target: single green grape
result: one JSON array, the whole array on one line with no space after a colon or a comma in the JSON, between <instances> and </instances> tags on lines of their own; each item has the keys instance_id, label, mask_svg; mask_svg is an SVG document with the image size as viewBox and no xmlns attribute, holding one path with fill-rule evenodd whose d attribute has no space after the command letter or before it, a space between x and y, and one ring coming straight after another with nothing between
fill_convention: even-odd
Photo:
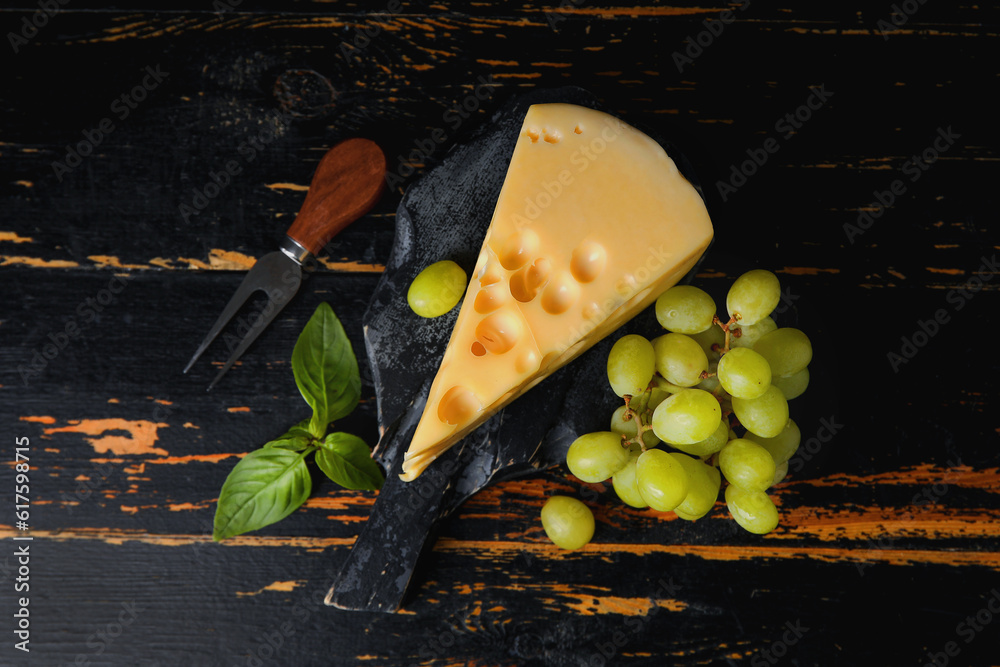
<instances>
[{"instance_id":1,"label":"single green grape","mask_svg":"<svg viewBox=\"0 0 1000 667\"><path fill-rule=\"evenodd\" d=\"M637 489L650 508L660 511L671 511L685 499L689 489L689 482L687 474L683 466L666 452L659 449L651 449L641 453L636 462Z\"/></svg>"},{"instance_id":2,"label":"single green grape","mask_svg":"<svg viewBox=\"0 0 1000 667\"><path fill-rule=\"evenodd\" d=\"M773 502L764 491L742 488L732 484L726 487L725 496L727 507L731 515L741 527L754 534L767 534L777 527L779 520L779 514Z\"/></svg>"},{"instance_id":3,"label":"single green grape","mask_svg":"<svg viewBox=\"0 0 1000 667\"><path fill-rule=\"evenodd\" d=\"M675 285L660 295L656 302L655 311L657 319L662 326L669 331L684 334L696 334L711 328L716 312L716 307L712 298L709 294L697 287L689 285Z\"/></svg>"},{"instance_id":4,"label":"single green grape","mask_svg":"<svg viewBox=\"0 0 1000 667\"><path fill-rule=\"evenodd\" d=\"M541 520L544 531L551 541L559 547L566 550L576 550L589 543L593 536L595 529L595 521L592 511L580 500L566 496L553 496L548 499L541 510Z\"/></svg>"},{"instance_id":5,"label":"single green grape","mask_svg":"<svg viewBox=\"0 0 1000 667\"><path fill-rule=\"evenodd\" d=\"M776 466L774 478L771 485L773 486L779 483L787 476L789 464L788 461L786 461Z\"/></svg>"},{"instance_id":6,"label":"single green grape","mask_svg":"<svg viewBox=\"0 0 1000 667\"><path fill-rule=\"evenodd\" d=\"M801 431L793 419L788 419L787 423L782 431L774 437L764 437L748 432L746 437L757 443L769 452L777 465L787 461L797 452L801 438Z\"/></svg>"},{"instance_id":7,"label":"single green grape","mask_svg":"<svg viewBox=\"0 0 1000 667\"><path fill-rule=\"evenodd\" d=\"M616 341L609 354L607 362L607 374L613 391L619 396L629 395L636 396L645 392L655 372L655 354L652 344L641 335L627 335Z\"/></svg>"},{"instance_id":8,"label":"single green grape","mask_svg":"<svg viewBox=\"0 0 1000 667\"><path fill-rule=\"evenodd\" d=\"M776 329L758 340L753 349L767 360L773 376L780 377L788 377L806 368L812 358L812 348L811 343L807 335L799 329L788 327Z\"/></svg>"},{"instance_id":9,"label":"single green grape","mask_svg":"<svg viewBox=\"0 0 1000 667\"><path fill-rule=\"evenodd\" d=\"M789 418L788 404L780 389L771 385L761 396L751 399L732 398L732 406L737 418L744 427L753 433L763 437L776 437L785 427ZM654 429L655 427L655 413L654 415Z\"/></svg>"},{"instance_id":10,"label":"single green grape","mask_svg":"<svg viewBox=\"0 0 1000 667\"><path fill-rule=\"evenodd\" d=\"M769 451L750 439L740 438L728 442L719 453L719 465L721 472L730 483L748 489L765 490L772 484L775 473L775 462Z\"/></svg>"},{"instance_id":11,"label":"single green grape","mask_svg":"<svg viewBox=\"0 0 1000 667\"><path fill-rule=\"evenodd\" d=\"M681 451L691 455L700 457L709 456L719 451L725 446L729 439L729 429L728 425L725 421L720 419L719 424L715 431L707 438L699 442L688 445L678 444L672 444L671 446Z\"/></svg>"},{"instance_id":12,"label":"single green grape","mask_svg":"<svg viewBox=\"0 0 1000 667\"><path fill-rule=\"evenodd\" d=\"M722 414L719 402L712 394L700 389L687 389L666 399L654 410L652 420L653 430L660 439L672 445L689 445L703 441L713 434L719 426Z\"/></svg>"},{"instance_id":13,"label":"single green grape","mask_svg":"<svg viewBox=\"0 0 1000 667\"><path fill-rule=\"evenodd\" d=\"M644 508L649 507L639 492L637 480L636 463L642 452L638 449L629 451L629 459L625 466L615 473L612 477L613 488L618 497L627 505L636 508Z\"/></svg>"},{"instance_id":14,"label":"single green grape","mask_svg":"<svg viewBox=\"0 0 1000 667\"><path fill-rule=\"evenodd\" d=\"M611 418L610 430L619 434L625 435L628 440L636 437L638 429L637 421L634 417L625 422L624 418L624 414L627 407L623 405L616 409ZM644 431L642 439L646 448L654 447L661 441L651 429Z\"/></svg>"},{"instance_id":15,"label":"single green grape","mask_svg":"<svg viewBox=\"0 0 1000 667\"><path fill-rule=\"evenodd\" d=\"M731 350L722 357L718 365L718 379L722 387L734 398L753 399L763 394L771 384L771 370L766 360L758 353L748 348L736 348Z\"/></svg>"},{"instance_id":16,"label":"single green grape","mask_svg":"<svg viewBox=\"0 0 1000 667\"><path fill-rule=\"evenodd\" d=\"M752 348L755 343L762 337L778 328L774 320L768 316L751 325L730 326L730 349L740 347L747 347Z\"/></svg>"},{"instance_id":17,"label":"single green grape","mask_svg":"<svg viewBox=\"0 0 1000 667\"><path fill-rule=\"evenodd\" d=\"M721 351L725 344L725 333L720 326L712 326L712 327L700 333L690 335L689 337L696 341L706 354L708 359L713 360L718 360ZM717 346L717 349L713 350L713 346Z\"/></svg>"},{"instance_id":18,"label":"single green grape","mask_svg":"<svg viewBox=\"0 0 1000 667\"><path fill-rule=\"evenodd\" d=\"M568 449L566 462L571 473L582 481L590 483L604 482L628 462L628 450L622 446L621 434L609 431L584 434L577 438Z\"/></svg>"},{"instance_id":19,"label":"single green grape","mask_svg":"<svg viewBox=\"0 0 1000 667\"><path fill-rule=\"evenodd\" d=\"M669 454L680 462L688 475L689 485L688 493L680 504L673 510L680 518L693 521L706 515L714 506L718 498L721 482L721 477L718 469L690 456L677 452Z\"/></svg>"},{"instance_id":20,"label":"single green grape","mask_svg":"<svg viewBox=\"0 0 1000 667\"><path fill-rule=\"evenodd\" d=\"M772 377L772 384L780 389L787 400L791 400L803 394L806 390L808 386L810 377L808 367L806 367L794 374L784 377Z\"/></svg>"},{"instance_id":21,"label":"single green grape","mask_svg":"<svg viewBox=\"0 0 1000 667\"><path fill-rule=\"evenodd\" d=\"M421 271L414 279L407 292L407 298L410 308L418 315L425 318L433 318L445 314L454 308L461 299L467 284L467 275L459 265L449 260L443 260L430 265Z\"/></svg>"},{"instance_id":22,"label":"single green grape","mask_svg":"<svg viewBox=\"0 0 1000 667\"><path fill-rule=\"evenodd\" d=\"M752 325L761 320L772 312L779 302L781 294L778 278L772 272L761 269L756 269L743 274L734 282L727 295L727 309L730 316L739 315L737 321L741 326Z\"/></svg>"},{"instance_id":23,"label":"single green grape","mask_svg":"<svg viewBox=\"0 0 1000 667\"><path fill-rule=\"evenodd\" d=\"M701 381L701 374L708 370L708 358L701 346L691 338L683 334L669 333L655 339L652 343L655 353L655 369L664 379L673 384L684 387L692 387Z\"/></svg>"}]
</instances>

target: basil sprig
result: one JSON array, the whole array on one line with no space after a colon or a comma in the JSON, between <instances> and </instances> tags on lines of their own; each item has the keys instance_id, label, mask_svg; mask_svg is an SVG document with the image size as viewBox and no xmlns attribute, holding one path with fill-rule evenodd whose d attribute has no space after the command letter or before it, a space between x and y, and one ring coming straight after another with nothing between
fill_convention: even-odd
<instances>
[{"instance_id":1,"label":"basil sprig","mask_svg":"<svg viewBox=\"0 0 1000 667\"><path fill-rule=\"evenodd\" d=\"M313 454L317 465L330 480L350 490L378 490L384 481L383 474L373 459L368 445L358 436L342 432L326 433L330 423L345 417L353 411L360 399L360 377L357 359L340 322L328 304L321 303L301 333L292 354L292 367L296 383L304 399L313 410L312 417L299 422L280 437L249 453L238 462L227 478L220 492L214 522L213 539L217 541L264 527L281 520L303 504L312 492L312 479L306 460Z\"/></svg>"}]
</instances>

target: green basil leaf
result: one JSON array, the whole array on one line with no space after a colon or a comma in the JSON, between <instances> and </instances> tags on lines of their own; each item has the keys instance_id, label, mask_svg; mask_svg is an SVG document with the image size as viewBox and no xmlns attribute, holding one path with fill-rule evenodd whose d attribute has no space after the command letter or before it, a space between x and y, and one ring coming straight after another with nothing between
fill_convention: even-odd
<instances>
[{"instance_id":1,"label":"green basil leaf","mask_svg":"<svg viewBox=\"0 0 1000 667\"><path fill-rule=\"evenodd\" d=\"M337 432L327 435L316 455L316 461L322 471L334 482L348 489L361 490L376 490L382 487L384 478L377 464L371 457L371 450L361 438L347 433Z\"/></svg>"},{"instance_id":2,"label":"green basil leaf","mask_svg":"<svg viewBox=\"0 0 1000 667\"><path fill-rule=\"evenodd\" d=\"M231 471L221 490L214 520L213 539L217 541L267 526L284 518L300 506L310 496L312 483L305 457L313 448L299 453L281 448L266 448L250 452Z\"/></svg>"},{"instance_id":3,"label":"green basil leaf","mask_svg":"<svg viewBox=\"0 0 1000 667\"><path fill-rule=\"evenodd\" d=\"M313 438L308 428L310 421L308 418L298 424L290 428L288 432L264 445L265 448L282 448L294 451L301 451L310 445Z\"/></svg>"},{"instance_id":4,"label":"green basil leaf","mask_svg":"<svg viewBox=\"0 0 1000 667\"><path fill-rule=\"evenodd\" d=\"M304 399L313 409L313 417L309 426L311 433L318 438L323 436L329 423L346 416L357 406L360 396L360 377L357 359L341 324L329 304L324 302L319 305L300 335L294 348L292 356L292 367L296 383Z\"/></svg>"}]
</instances>

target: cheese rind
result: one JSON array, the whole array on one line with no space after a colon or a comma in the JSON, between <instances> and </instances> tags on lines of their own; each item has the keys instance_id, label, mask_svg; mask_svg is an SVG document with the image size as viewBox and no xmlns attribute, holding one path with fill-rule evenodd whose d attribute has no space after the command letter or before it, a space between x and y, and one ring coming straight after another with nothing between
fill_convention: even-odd
<instances>
[{"instance_id":1,"label":"cheese rind","mask_svg":"<svg viewBox=\"0 0 1000 667\"><path fill-rule=\"evenodd\" d=\"M564 104L542 104L528 108L483 246L450 340L403 463L402 480L413 480L440 454L510 402L640 312L691 269L710 243L714 231L703 200L658 143L615 117L588 108Z\"/></svg>"}]
</instances>

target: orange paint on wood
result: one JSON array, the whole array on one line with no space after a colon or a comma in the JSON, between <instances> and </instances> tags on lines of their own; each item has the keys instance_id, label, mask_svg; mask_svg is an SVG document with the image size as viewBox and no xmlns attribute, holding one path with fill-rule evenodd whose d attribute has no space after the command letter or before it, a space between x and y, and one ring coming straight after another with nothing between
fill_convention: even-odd
<instances>
[{"instance_id":1,"label":"orange paint on wood","mask_svg":"<svg viewBox=\"0 0 1000 667\"><path fill-rule=\"evenodd\" d=\"M135 455L152 454L162 456L168 456L167 450L153 446L158 438L157 432L158 428L170 426L167 424L141 420L132 421L118 418L94 419L70 420L70 426L44 429L44 435L51 435L57 433L78 433L90 436L103 436L85 438L93 447L96 453L113 453L119 455ZM130 435L103 435L110 431L125 431Z\"/></svg>"},{"instance_id":2,"label":"orange paint on wood","mask_svg":"<svg viewBox=\"0 0 1000 667\"><path fill-rule=\"evenodd\" d=\"M862 562L884 563L894 565L912 565L921 563L960 566L972 565L1000 570L1000 552L914 549L885 549L794 546L702 545L624 544L601 544L592 542L575 553L580 557L612 555L626 553L642 556L658 553L680 556L692 556L715 561L731 561L803 559L834 563L841 562L851 563ZM434 546L434 551L446 551L475 557L494 562L509 561L527 551L538 557L561 561L567 553L547 540L538 542L463 540L441 537Z\"/></svg>"},{"instance_id":3,"label":"orange paint on wood","mask_svg":"<svg viewBox=\"0 0 1000 667\"><path fill-rule=\"evenodd\" d=\"M41 423L44 424L52 424L56 423L56 419L51 416L24 416L20 417L21 421Z\"/></svg>"},{"instance_id":4,"label":"orange paint on wood","mask_svg":"<svg viewBox=\"0 0 1000 667\"><path fill-rule=\"evenodd\" d=\"M925 267L928 272L939 274L954 275L961 275L965 273L965 271L961 269L949 269L930 267Z\"/></svg>"},{"instance_id":5,"label":"orange paint on wood","mask_svg":"<svg viewBox=\"0 0 1000 667\"><path fill-rule=\"evenodd\" d=\"M176 503L167 505L167 509L173 512L198 510L205 509L211 506L209 503L193 504L195 503L184 502L186 503Z\"/></svg>"},{"instance_id":6,"label":"orange paint on wood","mask_svg":"<svg viewBox=\"0 0 1000 667\"><path fill-rule=\"evenodd\" d=\"M141 530L131 530L108 528L74 528L53 530L32 530L31 534L36 539L44 539L56 542L70 542L75 540L98 541L113 545L119 545L129 541L167 547L187 546L200 543L209 543L213 541L210 533L198 534L159 534ZM350 547L355 541L356 537L342 538L330 537L316 538L257 536L242 535L226 539L219 546L305 548L310 551L319 551L332 547ZM23 533L8 525L0 525L0 539L6 539Z\"/></svg>"},{"instance_id":7,"label":"orange paint on wood","mask_svg":"<svg viewBox=\"0 0 1000 667\"><path fill-rule=\"evenodd\" d=\"M0 242L6 241L16 243L30 243L34 241L31 237L20 237L16 232L0 231Z\"/></svg>"},{"instance_id":8,"label":"orange paint on wood","mask_svg":"<svg viewBox=\"0 0 1000 667\"><path fill-rule=\"evenodd\" d=\"M805 536L818 538L823 541L843 540L868 541L882 539L959 539L1000 537L1000 524L992 520L992 510L962 510L924 503L900 509L883 507L839 509L828 507L799 507L782 510L782 527L770 535L772 539L799 539Z\"/></svg>"},{"instance_id":9,"label":"orange paint on wood","mask_svg":"<svg viewBox=\"0 0 1000 667\"><path fill-rule=\"evenodd\" d=\"M252 410L248 407L244 406L237 407L230 407L226 410L231 413L248 413Z\"/></svg>"},{"instance_id":10,"label":"orange paint on wood","mask_svg":"<svg viewBox=\"0 0 1000 667\"><path fill-rule=\"evenodd\" d=\"M925 487L940 484L952 485L968 488L976 488L991 491L1000 491L1000 468L974 469L968 466L957 466L950 469L928 464L921 465L869 475L836 474L816 479L797 480L793 479L786 481L783 486L805 485L819 487L844 486L859 487L868 487L879 484L920 486Z\"/></svg>"},{"instance_id":11,"label":"orange paint on wood","mask_svg":"<svg viewBox=\"0 0 1000 667\"><path fill-rule=\"evenodd\" d=\"M139 264L123 264L119 258L113 256L103 255L92 255L87 258L96 263L100 267L109 267L127 269L144 269L149 267L147 265Z\"/></svg>"},{"instance_id":12,"label":"orange paint on wood","mask_svg":"<svg viewBox=\"0 0 1000 667\"><path fill-rule=\"evenodd\" d=\"M232 457L241 458L247 454L245 453L229 453L207 454L179 456L168 457L148 460L147 462L151 464L166 464L170 465L183 464L194 462L198 462L217 463L222 460Z\"/></svg>"},{"instance_id":13,"label":"orange paint on wood","mask_svg":"<svg viewBox=\"0 0 1000 667\"><path fill-rule=\"evenodd\" d=\"M347 262L342 261L338 262L321 256L317 261L331 271L367 273L382 273L385 269L384 265L363 263L355 261Z\"/></svg>"},{"instance_id":14,"label":"orange paint on wood","mask_svg":"<svg viewBox=\"0 0 1000 667\"><path fill-rule=\"evenodd\" d=\"M373 505L377 497L377 493L363 492L343 492L336 495L311 497L302 505L307 508L323 509L328 510L341 510L345 511L360 508L366 511Z\"/></svg>"},{"instance_id":15,"label":"orange paint on wood","mask_svg":"<svg viewBox=\"0 0 1000 667\"><path fill-rule=\"evenodd\" d=\"M598 615L611 614L627 616L645 615L656 606L671 611L682 611L687 608L687 604L681 601L673 599L629 598L612 596L600 597L588 595L571 595L566 597L575 598L577 602L564 602L563 606L567 607L582 615Z\"/></svg>"},{"instance_id":16,"label":"orange paint on wood","mask_svg":"<svg viewBox=\"0 0 1000 667\"><path fill-rule=\"evenodd\" d=\"M493 73L492 76L495 79L534 79L541 78L541 73L522 73L511 72L507 73Z\"/></svg>"},{"instance_id":17,"label":"orange paint on wood","mask_svg":"<svg viewBox=\"0 0 1000 667\"><path fill-rule=\"evenodd\" d=\"M220 249L213 249L210 251L209 262L210 268L217 270L249 270L256 263L256 259L245 254L234 251L228 251Z\"/></svg>"},{"instance_id":18,"label":"orange paint on wood","mask_svg":"<svg viewBox=\"0 0 1000 667\"><path fill-rule=\"evenodd\" d=\"M300 191L304 192L309 190L309 185L304 185L285 182L280 182L276 183L268 184L264 186L273 191L283 190Z\"/></svg>"},{"instance_id":19,"label":"orange paint on wood","mask_svg":"<svg viewBox=\"0 0 1000 667\"><path fill-rule=\"evenodd\" d=\"M129 506L121 505L120 510L126 513L132 514L136 514L139 510L139 508L134 506Z\"/></svg>"},{"instance_id":20,"label":"orange paint on wood","mask_svg":"<svg viewBox=\"0 0 1000 667\"><path fill-rule=\"evenodd\" d=\"M80 266L77 262L65 260L46 260L35 257L0 255L0 266L15 265L20 265L37 267L42 268L70 268Z\"/></svg>"},{"instance_id":21,"label":"orange paint on wood","mask_svg":"<svg viewBox=\"0 0 1000 667\"><path fill-rule=\"evenodd\" d=\"M183 425L184 429L185 428L199 429L200 427L197 426L190 422L185 422Z\"/></svg>"},{"instance_id":22,"label":"orange paint on wood","mask_svg":"<svg viewBox=\"0 0 1000 667\"><path fill-rule=\"evenodd\" d=\"M237 591L236 593L237 597L254 596L266 591L270 591L289 592L307 582L300 580L293 580L291 581L276 581L258 590L245 592Z\"/></svg>"}]
</instances>

